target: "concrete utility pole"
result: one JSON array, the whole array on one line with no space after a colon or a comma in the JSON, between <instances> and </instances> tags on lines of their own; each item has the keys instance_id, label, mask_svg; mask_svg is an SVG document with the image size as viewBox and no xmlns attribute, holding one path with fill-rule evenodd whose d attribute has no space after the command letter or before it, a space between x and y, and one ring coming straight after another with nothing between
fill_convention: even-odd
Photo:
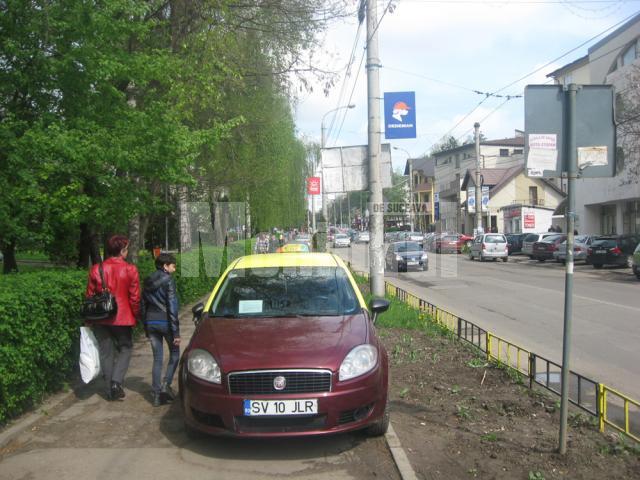
<instances>
[{"instance_id":1,"label":"concrete utility pole","mask_svg":"<svg viewBox=\"0 0 640 480\"><path fill-rule=\"evenodd\" d=\"M475 187L475 210L477 234L480 234L482 227L482 214L481 210L482 204L480 177L480 133L479 131L480 125L477 121L474 125L475 146L476 164Z\"/></svg>"},{"instance_id":2,"label":"concrete utility pole","mask_svg":"<svg viewBox=\"0 0 640 480\"><path fill-rule=\"evenodd\" d=\"M370 241L369 245L370 261L370 281L371 293L377 297L384 297L385 292L384 277L383 230L383 200L380 170L380 156L381 152L380 139L380 98L379 75L380 62L378 50L378 42L377 29L378 25L377 4L376 0L367 0L366 12L367 30L367 64L368 110L368 144L369 166L369 184L371 195L370 222Z\"/></svg>"},{"instance_id":3,"label":"concrete utility pole","mask_svg":"<svg viewBox=\"0 0 640 480\"><path fill-rule=\"evenodd\" d=\"M565 455L567 448L567 427L570 367L570 360L572 309L573 275L574 269L574 240L575 218L575 181L577 174L576 124L576 98L578 86L572 83L567 88L565 92L567 103L567 133L565 137L566 146L568 191L567 204L565 215L567 230L566 250L565 293L563 339L563 351L561 381L561 399L559 445L559 453Z\"/></svg>"}]
</instances>

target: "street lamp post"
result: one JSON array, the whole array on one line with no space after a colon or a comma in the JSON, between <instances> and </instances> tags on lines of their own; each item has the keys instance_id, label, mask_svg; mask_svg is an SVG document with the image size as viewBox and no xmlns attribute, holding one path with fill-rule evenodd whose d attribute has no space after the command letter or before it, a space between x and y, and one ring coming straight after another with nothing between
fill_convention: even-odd
<instances>
[{"instance_id":1,"label":"street lamp post","mask_svg":"<svg viewBox=\"0 0 640 480\"><path fill-rule=\"evenodd\" d=\"M393 149L402 151L407 154L407 160L409 164L409 181L410 205L411 209L409 213L410 226L410 230L414 232L414 220L413 209L412 207L414 202L413 195L413 173L412 160L410 153L406 150L400 147L394 146Z\"/></svg>"},{"instance_id":2,"label":"street lamp post","mask_svg":"<svg viewBox=\"0 0 640 480\"><path fill-rule=\"evenodd\" d=\"M328 114L344 109L351 109L355 107L355 104L350 104L335 108L329 111L324 114L321 120L321 159L322 181L322 206L323 216L326 222L328 222L328 206L327 204L328 200L326 192L325 183L325 179L324 170L322 162L322 151L325 147L326 139L326 132L324 124L324 120Z\"/></svg>"}]
</instances>

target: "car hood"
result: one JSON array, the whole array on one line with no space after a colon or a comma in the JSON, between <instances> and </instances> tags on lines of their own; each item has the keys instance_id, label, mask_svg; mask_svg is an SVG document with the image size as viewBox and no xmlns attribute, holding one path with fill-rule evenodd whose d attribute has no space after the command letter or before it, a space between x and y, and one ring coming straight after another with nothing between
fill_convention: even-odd
<instances>
[{"instance_id":1,"label":"car hood","mask_svg":"<svg viewBox=\"0 0 640 480\"><path fill-rule=\"evenodd\" d=\"M225 373L242 370L289 368L325 368L337 371L344 358L353 347L367 342L369 337L369 321L363 312L355 315L331 317L237 318L206 318L194 337L190 348L203 348L212 353Z\"/></svg>"}]
</instances>

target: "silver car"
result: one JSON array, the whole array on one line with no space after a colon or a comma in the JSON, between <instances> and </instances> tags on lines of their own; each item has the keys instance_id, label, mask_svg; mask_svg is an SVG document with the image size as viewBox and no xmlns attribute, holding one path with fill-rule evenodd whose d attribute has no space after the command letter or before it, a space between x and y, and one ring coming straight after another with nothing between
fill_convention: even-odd
<instances>
[{"instance_id":1,"label":"silver car","mask_svg":"<svg viewBox=\"0 0 640 480\"><path fill-rule=\"evenodd\" d=\"M348 235L339 233L337 234L336 234L333 240L333 246L334 248L345 247L350 247L351 245L351 241Z\"/></svg>"},{"instance_id":2,"label":"silver car","mask_svg":"<svg viewBox=\"0 0 640 480\"><path fill-rule=\"evenodd\" d=\"M508 246L506 238L503 234L492 233L478 235L476 236L470 248L469 259L473 260L478 257L482 262L486 259L492 259L494 260L500 258L504 262L508 262Z\"/></svg>"},{"instance_id":3,"label":"silver car","mask_svg":"<svg viewBox=\"0 0 640 480\"><path fill-rule=\"evenodd\" d=\"M547 232L543 233L529 233L523 238L521 254L528 255L530 259L533 259L533 243L542 241L545 238L554 235L558 234L555 232Z\"/></svg>"},{"instance_id":4,"label":"silver car","mask_svg":"<svg viewBox=\"0 0 640 480\"><path fill-rule=\"evenodd\" d=\"M592 235L577 235L574 239L574 261L586 261L589 246L596 237ZM553 252L553 257L556 262L565 263L566 261L566 240L559 245L557 250Z\"/></svg>"}]
</instances>

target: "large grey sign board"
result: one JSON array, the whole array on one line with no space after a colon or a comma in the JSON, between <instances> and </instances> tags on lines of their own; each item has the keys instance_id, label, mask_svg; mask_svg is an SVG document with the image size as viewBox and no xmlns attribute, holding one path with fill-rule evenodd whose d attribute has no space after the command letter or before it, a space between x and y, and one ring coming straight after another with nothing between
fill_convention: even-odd
<instances>
[{"instance_id":1,"label":"large grey sign board","mask_svg":"<svg viewBox=\"0 0 640 480\"><path fill-rule=\"evenodd\" d=\"M368 168L368 146L355 146L326 148L322 149L322 183L323 193L345 193L355 191L365 191L369 189ZM380 174L383 189L392 187L391 174L392 169L391 160L391 151L390 144L381 144Z\"/></svg>"},{"instance_id":2,"label":"large grey sign board","mask_svg":"<svg viewBox=\"0 0 640 480\"><path fill-rule=\"evenodd\" d=\"M549 177L560 177L562 171L567 171L565 144L567 113L566 97L563 85L528 85L525 89L525 138L526 172L528 176ZM610 177L615 175L616 140L614 118L613 89L611 85L582 85L577 92L575 117L576 127L576 154L581 177Z\"/></svg>"}]
</instances>

